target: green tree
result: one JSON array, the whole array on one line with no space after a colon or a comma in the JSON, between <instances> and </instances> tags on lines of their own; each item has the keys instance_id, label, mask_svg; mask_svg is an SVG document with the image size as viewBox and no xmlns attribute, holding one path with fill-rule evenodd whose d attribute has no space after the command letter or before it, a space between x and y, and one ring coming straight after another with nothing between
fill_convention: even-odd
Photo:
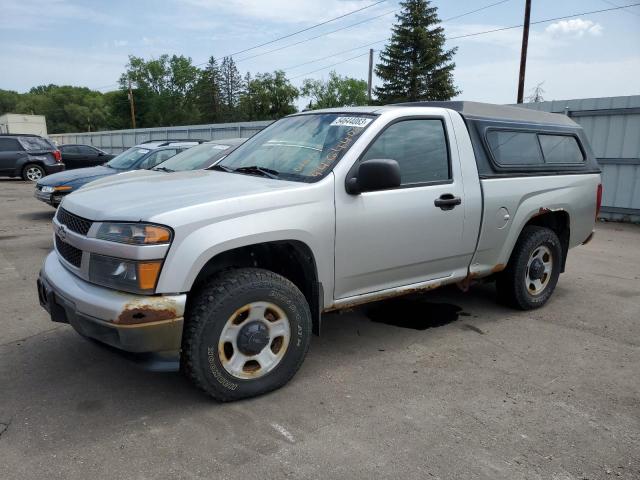
<instances>
[{"instance_id":1,"label":"green tree","mask_svg":"<svg viewBox=\"0 0 640 480\"><path fill-rule=\"evenodd\" d=\"M17 92L8 90L0 90L0 115L7 113L14 113L20 96Z\"/></svg>"},{"instance_id":2,"label":"green tree","mask_svg":"<svg viewBox=\"0 0 640 480\"><path fill-rule=\"evenodd\" d=\"M223 115L224 121L235 121L239 119L239 108L240 97L245 87L242 77L232 57L224 57L221 64L222 92Z\"/></svg>"},{"instance_id":3,"label":"green tree","mask_svg":"<svg viewBox=\"0 0 640 480\"><path fill-rule=\"evenodd\" d=\"M257 74L254 78L250 80L240 99L240 111L247 115L244 120L266 120L277 119L297 111L294 102L299 96L299 92L297 88L293 86L286 77L284 71L279 70L272 73L267 73Z\"/></svg>"},{"instance_id":4,"label":"green tree","mask_svg":"<svg viewBox=\"0 0 640 480\"><path fill-rule=\"evenodd\" d=\"M18 98L13 108L14 113L36 114L46 116L48 133L57 133L91 131L108 128L110 124L109 110L102 93L83 87L48 85L34 87L26 94L18 94Z\"/></svg>"},{"instance_id":5,"label":"green tree","mask_svg":"<svg viewBox=\"0 0 640 480\"><path fill-rule=\"evenodd\" d=\"M199 69L192 64L192 58L174 55L170 56L165 54L156 59L146 60L130 55L126 71L120 78L121 91L128 91L128 83L132 82L136 112L136 122L138 127L147 127L180 125L193 122L199 115L196 104L196 97L195 88L200 74Z\"/></svg>"},{"instance_id":6,"label":"green tree","mask_svg":"<svg viewBox=\"0 0 640 480\"><path fill-rule=\"evenodd\" d=\"M214 123L222 121L222 88L223 80L219 65L215 58L212 56L203 70L200 71L198 80L194 90L197 98L196 103L200 114L199 121L203 123Z\"/></svg>"},{"instance_id":7,"label":"green tree","mask_svg":"<svg viewBox=\"0 0 640 480\"><path fill-rule=\"evenodd\" d=\"M445 39L444 30L440 25L436 7L432 7L430 0L405 0L400 3L401 11L396 16L397 21L392 30L392 37L380 55L380 62L376 65L375 74L383 80L382 86L375 88L376 97L380 103L391 103L405 101L432 100L448 100L460 93L453 83L453 71L455 64L452 60L457 48L445 50Z\"/></svg>"},{"instance_id":8,"label":"green tree","mask_svg":"<svg viewBox=\"0 0 640 480\"><path fill-rule=\"evenodd\" d=\"M368 105L367 90L367 82L363 80L338 75L335 71L330 71L328 81L305 79L301 91L302 96L311 98L308 107L312 109L353 106Z\"/></svg>"}]
</instances>

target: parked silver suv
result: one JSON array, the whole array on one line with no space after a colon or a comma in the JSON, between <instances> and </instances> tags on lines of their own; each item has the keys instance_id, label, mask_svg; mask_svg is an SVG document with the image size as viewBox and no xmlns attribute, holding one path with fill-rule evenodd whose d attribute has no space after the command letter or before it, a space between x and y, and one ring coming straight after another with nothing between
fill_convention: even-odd
<instances>
[{"instance_id":1,"label":"parked silver suv","mask_svg":"<svg viewBox=\"0 0 640 480\"><path fill-rule=\"evenodd\" d=\"M54 321L67 322L83 334L127 351L179 354L184 370L197 386L219 400L232 400L264 393L284 385L295 374L307 352L312 331L319 333L322 313L408 293L420 292L456 282L464 288L480 278L495 278L501 298L520 309L538 308L549 299L564 268L568 249L590 240L601 196L600 171L581 128L566 116L516 108L464 102L415 104L322 110L292 115L270 125L208 170L180 172L91 186L65 197L53 222L56 250L46 258L38 284L39 299Z\"/></svg>"}]
</instances>

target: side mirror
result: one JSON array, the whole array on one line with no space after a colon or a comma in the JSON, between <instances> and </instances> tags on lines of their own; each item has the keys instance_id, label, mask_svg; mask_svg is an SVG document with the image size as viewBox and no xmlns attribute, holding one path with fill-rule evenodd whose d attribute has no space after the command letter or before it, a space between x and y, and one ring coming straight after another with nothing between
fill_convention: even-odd
<instances>
[{"instance_id":1,"label":"side mirror","mask_svg":"<svg viewBox=\"0 0 640 480\"><path fill-rule=\"evenodd\" d=\"M355 173L346 181L346 190L348 194L356 195L364 192L382 190L396 188L401 185L401 175L399 165L397 161L390 159L371 159L363 162L359 165Z\"/></svg>"},{"instance_id":2,"label":"side mirror","mask_svg":"<svg viewBox=\"0 0 640 480\"><path fill-rule=\"evenodd\" d=\"M105 154L105 153L100 151L100 152L97 153L97 156L104 156Z\"/></svg>"}]
</instances>

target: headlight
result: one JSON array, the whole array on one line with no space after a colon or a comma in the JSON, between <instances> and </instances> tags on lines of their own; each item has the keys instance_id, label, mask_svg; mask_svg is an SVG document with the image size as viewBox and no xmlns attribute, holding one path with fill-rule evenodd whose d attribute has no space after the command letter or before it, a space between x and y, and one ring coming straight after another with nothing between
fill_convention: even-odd
<instances>
[{"instance_id":1,"label":"headlight","mask_svg":"<svg viewBox=\"0 0 640 480\"><path fill-rule=\"evenodd\" d=\"M170 243L172 236L172 231L167 227L157 225L140 223L103 223L96 234L96 238L113 242L137 245L165 244Z\"/></svg>"},{"instance_id":2,"label":"headlight","mask_svg":"<svg viewBox=\"0 0 640 480\"><path fill-rule=\"evenodd\" d=\"M119 290L142 294L153 294L155 289L162 265L162 260L140 261L121 259L92 253L90 257L89 272L89 280L94 283Z\"/></svg>"},{"instance_id":3,"label":"headlight","mask_svg":"<svg viewBox=\"0 0 640 480\"><path fill-rule=\"evenodd\" d=\"M65 192L71 191L74 188L70 186L45 186L40 190L44 193Z\"/></svg>"}]
</instances>

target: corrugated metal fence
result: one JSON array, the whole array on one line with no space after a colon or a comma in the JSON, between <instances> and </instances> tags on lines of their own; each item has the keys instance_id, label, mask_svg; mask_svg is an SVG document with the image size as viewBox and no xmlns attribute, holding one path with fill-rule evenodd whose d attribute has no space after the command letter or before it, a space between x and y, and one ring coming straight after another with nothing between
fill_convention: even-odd
<instances>
[{"instance_id":1,"label":"corrugated metal fence","mask_svg":"<svg viewBox=\"0 0 640 480\"><path fill-rule=\"evenodd\" d=\"M246 122L169 127L147 128L128 130L105 131L88 133L52 134L48 136L60 144L71 144L75 143L92 145L109 153L117 154L133 146L149 140L186 139L192 139L213 140L229 138L245 138L253 135L271 123L270 121L258 121L256 122Z\"/></svg>"},{"instance_id":2,"label":"corrugated metal fence","mask_svg":"<svg viewBox=\"0 0 640 480\"><path fill-rule=\"evenodd\" d=\"M640 222L640 95L635 96L613 97L553 101L527 104L521 106L556 113L565 113L583 127L603 171L603 205L600 216L604 219Z\"/></svg>"}]
</instances>

